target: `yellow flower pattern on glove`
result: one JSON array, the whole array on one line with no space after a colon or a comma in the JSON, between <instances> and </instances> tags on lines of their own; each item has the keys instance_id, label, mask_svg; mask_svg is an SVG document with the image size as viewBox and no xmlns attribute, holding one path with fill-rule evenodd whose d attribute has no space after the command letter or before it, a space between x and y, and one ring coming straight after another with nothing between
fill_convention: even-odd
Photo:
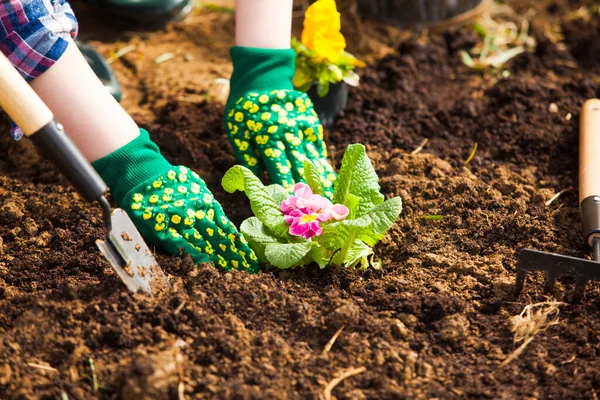
<instances>
[{"instance_id":1,"label":"yellow flower pattern on glove","mask_svg":"<svg viewBox=\"0 0 600 400\"><path fill-rule=\"evenodd\" d=\"M306 94L293 90L274 90L260 93L251 92L239 99L226 115L225 125L238 162L250 169L259 177L263 166L266 169L272 182L291 188L298 182L303 182L304 162L307 157L315 164L321 175L326 194L331 196L336 175L327 158L327 152L323 137L323 129L310 99ZM238 131L244 131L244 139L239 138Z\"/></svg>"},{"instance_id":2,"label":"yellow flower pattern on glove","mask_svg":"<svg viewBox=\"0 0 600 400\"><path fill-rule=\"evenodd\" d=\"M185 167L178 167L165 172L151 181L136 188L127 196L130 200L128 212L145 238L151 243L170 253L178 254L180 248L191 255L195 262L208 262L225 269L241 269L256 273L259 269L256 257L234 225L225 215L222 208L210 192L201 178L194 172Z\"/></svg>"}]
</instances>

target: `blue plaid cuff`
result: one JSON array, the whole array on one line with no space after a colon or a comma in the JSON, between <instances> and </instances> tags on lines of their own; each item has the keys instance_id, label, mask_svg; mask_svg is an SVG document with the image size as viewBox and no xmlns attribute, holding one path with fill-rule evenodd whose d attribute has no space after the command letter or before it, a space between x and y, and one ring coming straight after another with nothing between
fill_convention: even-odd
<instances>
[{"instance_id":1,"label":"blue plaid cuff","mask_svg":"<svg viewBox=\"0 0 600 400\"><path fill-rule=\"evenodd\" d=\"M68 47L68 38L77 36L78 23L69 3L65 0L0 0L0 50L11 62L27 81L31 81L49 69L62 55ZM12 135L17 139L23 134L13 125Z\"/></svg>"}]
</instances>

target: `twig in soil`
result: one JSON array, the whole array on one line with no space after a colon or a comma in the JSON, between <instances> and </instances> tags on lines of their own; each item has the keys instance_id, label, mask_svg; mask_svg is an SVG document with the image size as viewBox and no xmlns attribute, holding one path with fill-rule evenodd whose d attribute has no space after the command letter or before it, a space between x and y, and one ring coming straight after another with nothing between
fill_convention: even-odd
<instances>
[{"instance_id":1,"label":"twig in soil","mask_svg":"<svg viewBox=\"0 0 600 400\"><path fill-rule=\"evenodd\" d=\"M573 190L573 188L569 188L565 189L556 194L545 203L546 206L549 206L562 195L567 192Z\"/></svg>"},{"instance_id":2,"label":"twig in soil","mask_svg":"<svg viewBox=\"0 0 600 400\"><path fill-rule=\"evenodd\" d=\"M468 158L464 161L464 165L466 165L470 163L474 157L476 153L478 147L478 143L475 143L473 149Z\"/></svg>"},{"instance_id":3,"label":"twig in soil","mask_svg":"<svg viewBox=\"0 0 600 400\"><path fill-rule=\"evenodd\" d=\"M61 392L61 400L69 400L69 398L66 392L62 391Z\"/></svg>"},{"instance_id":4,"label":"twig in soil","mask_svg":"<svg viewBox=\"0 0 600 400\"><path fill-rule=\"evenodd\" d=\"M45 365L31 362L27 363L27 365L31 367L49 372L53 372L57 373L59 372L57 369L50 366Z\"/></svg>"},{"instance_id":5,"label":"twig in soil","mask_svg":"<svg viewBox=\"0 0 600 400\"><path fill-rule=\"evenodd\" d=\"M159 64L166 62L175 58L177 56L173 53L171 53L167 52L160 55L154 60L154 63L158 65Z\"/></svg>"},{"instance_id":6,"label":"twig in soil","mask_svg":"<svg viewBox=\"0 0 600 400\"><path fill-rule=\"evenodd\" d=\"M96 372L94 363L93 358L90 357L89 360L90 367L92 374L93 393L97 393L98 391L99 386L98 384Z\"/></svg>"},{"instance_id":7,"label":"twig in soil","mask_svg":"<svg viewBox=\"0 0 600 400\"><path fill-rule=\"evenodd\" d=\"M340 334L341 334L345 327L343 324L336 332L329 341L324 348L323 353L324 354L328 353L332 348Z\"/></svg>"},{"instance_id":8,"label":"twig in soil","mask_svg":"<svg viewBox=\"0 0 600 400\"><path fill-rule=\"evenodd\" d=\"M357 375L366 371L366 367L362 367L358 368L354 368L347 371L341 374L337 377L328 383L324 389L323 393L320 397L321 400L331 400L332 390L339 384L344 380L353 376Z\"/></svg>"},{"instance_id":9,"label":"twig in soil","mask_svg":"<svg viewBox=\"0 0 600 400\"><path fill-rule=\"evenodd\" d=\"M507 357L501 364L499 368L502 368L517 358L533 340L536 334L546 330L552 326L559 323L559 307L565 303L553 301L545 302L527 305L520 314L511 318L511 329L514 333L514 343L523 343Z\"/></svg>"},{"instance_id":10,"label":"twig in soil","mask_svg":"<svg viewBox=\"0 0 600 400\"><path fill-rule=\"evenodd\" d=\"M403 365L404 365L404 361L400 355L395 350L390 344L384 341L383 343L390 351L392 355L397 361Z\"/></svg>"},{"instance_id":11,"label":"twig in soil","mask_svg":"<svg viewBox=\"0 0 600 400\"><path fill-rule=\"evenodd\" d=\"M422 151L425 145L427 144L428 140L426 137L420 144L417 148L410 153L411 155L415 155Z\"/></svg>"},{"instance_id":12,"label":"twig in soil","mask_svg":"<svg viewBox=\"0 0 600 400\"><path fill-rule=\"evenodd\" d=\"M177 340L173 346L173 354L177 372L179 381L178 384L178 400L185 400L185 385L184 380L185 376L182 364L180 361L181 353L181 348L186 344L181 340Z\"/></svg>"},{"instance_id":13,"label":"twig in soil","mask_svg":"<svg viewBox=\"0 0 600 400\"><path fill-rule=\"evenodd\" d=\"M137 46L133 45L129 45L121 49L114 53L107 59L107 63L110 64L114 63L117 60L127 54L135 50Z\"/></svg>"},{"instance_id":14,"label":"twig in soil","mask_svg":"<svg viewBox=\"0 0 600 400\"><path fill-rule=\"evenodd\" d=\"M572 362L576 359L576 357L574 354L573 356L566 360L561 362L561 363L558 364L560 365L568 364Z\"/></svg>"},{"instance_id":15,"label":"twig in soil","mask_svg":"<svg viewBox=\"0 0 600 400\"><path fill-rule=\"evenodd\" d=\"M174 310L174 315L178 315L184 307L186 303L186 300L183 300L179 306Z\"/></svg>"}]
</instances>

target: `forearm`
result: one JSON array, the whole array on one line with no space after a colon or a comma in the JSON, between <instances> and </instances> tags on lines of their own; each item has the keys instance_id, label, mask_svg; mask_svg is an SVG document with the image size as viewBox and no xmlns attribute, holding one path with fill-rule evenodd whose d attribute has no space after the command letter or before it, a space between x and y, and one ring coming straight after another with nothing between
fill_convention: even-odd
<instances>
[{"instance_id":1,"label":"forearm","mask_svg":"<svg viewBox=\"0 0 600 400\"><path fill-rule=\"evenodd\" d=\"M246 47L266 48L275 49L290 49L293 0L237 0L236 5L236 45Z\"/></svg>"},{"instance_id":2,"label":"forearm","mask_svg":"<svg viewBox=\"0 0 600 400\"><path fill-rule=\"evenodd\" d=\"M73 41L69 40L69 46L60 59L47 71L33 81L31 85L37 93L47 105L72 139L89 161L94 161L109 154L128 143L139 135L139 129L135 123L106 89L89 66Z\"/></svg>"}]
</instances>

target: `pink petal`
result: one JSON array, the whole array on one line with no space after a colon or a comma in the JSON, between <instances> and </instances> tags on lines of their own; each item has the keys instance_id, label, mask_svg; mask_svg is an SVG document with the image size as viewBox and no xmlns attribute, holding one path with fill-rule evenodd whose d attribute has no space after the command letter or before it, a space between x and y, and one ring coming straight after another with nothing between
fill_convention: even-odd
<instances>
[{"instance_id":1,"label":"pink petal","mask_svg":"<svg viewBox=\"0 0 600 400\"><path fill-rule=\"evenodd\" d=\"M307 199L299 199L296 205L300 208L307 208L310 212L319 213L328 213L329 208L332 206L331 202L327 199L321 196L317 195L312 195Z\"/></svg>"},{"instance_id":2,"label":"pink petal","mask_svg":"<svg viewBox=\"0 0 600 400\"><path fill-rule=\"evenodd\" d=\"M320 236L323 232L322 227L321 229L319 221L316 221L309 223L310 227L310 230L313 234L313 236Z\"/></svg>"},{"instance_id":3,"label":"pink petal","mask_svg":"<svg viewBox=\"0 0 600 400\"><path fill-rule=\"evenodd\" d=\"M304 183L297 183L294 188L294 193L296 197L306 199L307 199L314 194L308 185Z\"/></svg>"},{"instance_id":4,"label":"pink petal","mask_svg":"<svg viewBox=\"0 0 600 400\"><path fill-rule=\"evenodd\" d=\"M281 203L280 210L285 214L287 214L296 208L297 198L298 197L292 196L291 197L285 200Z\"/></svg>"},{"instance_id":5,"label":"pink petal","mask_svg":"<svg viewBox=\"0 0 600 400\"><path fill-rule=\"evenodd\" d=\"M337 204L333 206L331 210L331 214L333 218L339 221L344 219L348 216L349 212L349 210L346 206L339 204Z\"/></svg>"},{"instance_id":6,"label":"pink petal","mask_svg":"<svg viewBox=\"0 0 600 400\"><path fill-rule=\"evenodd\" d=\"M322 213L318 215L318 220L321 222L325 222L331 219L331 214L327 213Z\"/></svg>"},{"instance_id":7,"label":"pink petal","mask_svg":"<svg viewBox=\"0 0 600 400\"><path fill-rule=\"evenodd\" d=\"M302 236L308 239L310 236L308 237L304 236L309 234L309 228L308 224L301 224L297 219L290 227L289 232L291 235L298 236Z\"/></svg>"}]
</instances>

